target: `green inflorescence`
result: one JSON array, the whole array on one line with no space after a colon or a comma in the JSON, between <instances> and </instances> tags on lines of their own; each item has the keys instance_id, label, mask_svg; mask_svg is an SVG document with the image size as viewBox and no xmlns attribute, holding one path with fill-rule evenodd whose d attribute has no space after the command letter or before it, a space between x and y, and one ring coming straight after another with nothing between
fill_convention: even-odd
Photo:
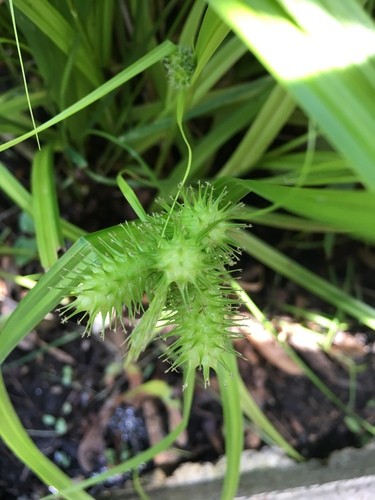
<instances>
[{"instance_id":1,"label":"green inflorescence","mask_svg":"<svg viewBox=\"0 0 375 500\"><path fill-rule=\"evenodd\" d=\"M178 89L183 89L189 87L196 65L192 48L188 47L178 46L175 51L165 59L164 63L167 71L168 79L172 87Z\"/></svg>"},{"instance_id":2,"label":"green inflorescence","mask_svg":"<svg viewBox=\"0 0 375 500\"><path fill-rule=\"evenodd\" d=\"M105 249L91 265L79 284L70 294L76 298L62 310L66 318L78 312L88 318L86 333L91 331L96 316L101 318L103 335L106 324L113 329L119 325L124 328L122 317L125 309L128 316L133 320L138 313L143 312L142 318L132 332L129 339L128 361L135 360L154 337L157 322L163 319L163 324L171 326L164 338L168 346L164 355L174 369L182 365L189 370L202 369L205 383L209 383L210 368L216 369L221 360L221 352L231 350L230 339L232 335L234 305L230 299L227 283L228 268L237 261L237 251L228 233L239 226L233 221L238 213L240 206L225 203L225 192L215 198L213 187L204 184L195 191L191 188L183 189L181 195L182 201L174 204L173 213L167 203L160 203L163 210L161 214L147 216L144 221L128 223L123 226L124 233L121 237L113 236L109 242L103 243ZM142 302L145 295L150 301L148 309L144 312Z\"/></svg>"}]
</instances>

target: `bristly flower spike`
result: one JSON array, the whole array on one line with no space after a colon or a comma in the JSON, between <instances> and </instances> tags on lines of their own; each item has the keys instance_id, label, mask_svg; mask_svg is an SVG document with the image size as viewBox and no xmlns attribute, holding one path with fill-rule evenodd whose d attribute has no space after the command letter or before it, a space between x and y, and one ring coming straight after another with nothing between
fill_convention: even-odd
<instances>
[{"instance_id":1,"label":"bristly flower spike","mask_svg":"<svg viewBox=\"0 0 375 500\"><path fill-rule=\"evenodd\" d=\"M148 215L140 222L127 223L123 227L123 232L110 235L101 241L102 252L98 251L97 258L88 268L81 281L70 294L76 297L62 312L70 317L74 309L88 319L85 332L89 332L97 315L101 316L103 332L107 320L110 327L123 326L122 316L125 308L129 317L134 319L136 314L143 311L142 300L146 294L151 304L129 338L128 361L135 361L155 336L156 325L160 319L172 328L166 337L167 347L164 356L171 364L171 370L183 366L190 370L202 369L205 385L209 383L210 370L223 365L223 354L232 349L231 344L234 306L229 296L228 282L229 276L228 268L236 261L236 251L227 233L239 226L232 220L238 213L238 206L225 202L225 193L220 193L216 198L213 187L201 184L195 192L192 188L181 189L181 201L173 202L173 212L168 204L162 203L163 212L157 216Z\"/></svg>"}]
</instances>

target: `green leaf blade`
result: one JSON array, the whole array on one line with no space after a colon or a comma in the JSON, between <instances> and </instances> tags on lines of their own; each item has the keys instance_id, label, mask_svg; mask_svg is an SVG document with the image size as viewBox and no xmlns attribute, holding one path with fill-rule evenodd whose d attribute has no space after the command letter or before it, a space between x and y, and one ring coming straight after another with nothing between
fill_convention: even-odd
<instances>
[{"instance_id":1,"label":"green leaf blade","mask_svg":"<svg viewBox=\"0 0 375 500\"><path fill-rule=\"evenodd\" d=\"M62 245L62 237L58 206L56 189L53 170L53 155L51 146L50 145L35 154L32 167L32 195L33 213L37 244L41 263L46 270L56 262L58 255L58 251Z\"/></svg>"},{"instance_id":2,"label":"green leaf blade","mask_svg":"<svg viewBox=\"0 0 375 500\"><path fill-rule=\"evenodd\" d=\"M211 0L210 4L272 73L291 93L299 104L319 125L333 145L347 157L363 183L370 191L375 191L375 143L373 139L375 132L375 102L373 98L375 65L375 27L357 2L353 0L342 2L330 2L329 7L322 1L310 2L306 0L295 2L288 0L281 1L239 0ZM307 22L306 12L309 8L313 15Z\"/></svg>"}]
</instances>

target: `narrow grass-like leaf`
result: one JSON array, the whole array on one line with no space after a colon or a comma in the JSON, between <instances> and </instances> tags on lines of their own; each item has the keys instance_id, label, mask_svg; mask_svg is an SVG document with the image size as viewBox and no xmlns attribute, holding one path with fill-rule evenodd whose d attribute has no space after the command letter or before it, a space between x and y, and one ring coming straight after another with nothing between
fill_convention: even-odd
<instances>
[{"instance_id":1,"label":"narrow grass-like leaf","mask_svg":"<svg viewBox=\"0 0 375 500\"><path fill-rule=\"evenodd\" d=\"M333 227L327 224L316 222L303 218L290 215L280 214L271 210L269 212L261 211L257 208L247 205L245 205L241 210L241 212L238 217L241 220L250 222L254 222L258 225L263 225L272 227L305 232L319 233L324 233L328 232L332 233ZM340 232L336 227L334 232Z\"/></svg>"},{"instance_id":2,"label":"narrow grass-like leaf","mask_svg":"<svg viewBox=\"0 0 375 500\"><path fill-rule=\"evenodd\" d=\"M85 271L84 266L90 262L90 258L94 258L93 249L91 245L82 237L59 259L39 281L35 287L23 298L0 331L0 364L2 364L11 351L16 347L20 340L30 332L44 317L49 312L54 308L69 291L70 287L80 280L80 273Z\"/></svg>"},{"instance_id":3,"label":"narrow grass-like leaf","mask_svg":"<svg viewBox=\"0 0 375 500\"><path fill-rule=\"evenodd\" d=\"M20 209L24 211L30 215L32 214L32 199L30 194L15 177L11 173L5 166L4 164L0 163L0 188Z\"/></svg>"},{"instance_id":4,"label":"narrow grass-like leaf","mask_svg":"<svg viewBox=\"0 0 375 500\"><path fill-rule=\"evenodd\" d=\"M261 180L274 184L288 185L311 186L324 186L350 184L352 185L359 182L359 179L355 172L350 168L342 157L335 152L314 150L313 160L309 165L308 171L303 176L301 180L301 171L306 158L306 153L282 154L280 156L266 155L259 164L258 168L273 174L273 176Z\"/></svg>"},{"instance_id":5,"label":"narrow grass-like leaf","mask_svg":"<svg viewBox=\"0 0 375 500\"><path fill-rule=\"evenodd\" d=\"M88 34L90 44L96 51L95 55L100 67L107 67L111 57L113 46L113 29L115 8L116 0L110 0L103 2L97 2L93 3L89 19L86 27Z\"/></svg>"},{"instance_id":6,"label":"narrow grass-like leaf","mask_svg":"<svg viewBox=\"0 0 375 500\"><path fill-rule=\"evenodd\" d=\"M203 0L198 0L194 2L189 14L185 21L180 35L179 42L181 46L188 46L193 47L200 22L206 8L206 2Z\"/></svg>"},{"instance_id":7,"label":"narrow grass-like leaf","mask_svg":"<svg viewBox=\"0 0 375 500\"><path fill-rule=\"evenodd\" d=\"M146 213L144 209L136 195L130 185L125 181L120 173L117 177L117 183L122 193L140 220L146 220Z\"/></svg>"},{"instance_id":8,"label":"narrow grass-like leaf","mask_svg":"<svg viewBox=\"0 0 375 500\"><path fill-rule=\"evenodd\" d=\"M14 454L48 486L52 490L57 493L64 489L69 488L72 484L71 480L58 467L45 456L40 451L29 437L17 415L10 400L4 384L2 375L0 370L0 436L4 442ZM73 494L63 494L63 497L72 500L86 500L94 498L82 491L81 491Z\"/></svg>"},{"instance_id":9,"label":"narrow grass-like leaf","mask_svg":"<svg viewBox=\"0 0 375 500\"><path fill-rule=\"evenodd\" d=\"M13 0L14 5L42 32L65 54L69 54L72 49L74 40L76 39L76 33L72 26L59 11L55 8L53 4L47 0L38 0L38 2L30 2L26 0ZM90 81L93 86L100 85L102 79L88 46L81 43L78 48L75 59L75 63L84 76Z\"/></svg>"},{"instance_id":10,"label":"narrow grass-like leaf","mask_svg":"<svg viewBox=\"0 0 375 500\"><path fill-rule=\"evenodd\" d=\"M375 330L375 309L363 302L351 296L343 291L287 257L250 233L242 231L233 233L233 238L243 250L278 273L290 279L322 299L355 318L363 324Z\"/></svg>"},{"instance_id":11,"label":"narrow grass-like leaf","mask_svg":"<svg viewBox=\"0 0 375 500\"><path fill-rule=\"evenodd\" d=\"M209 60L223 41L230 31L228 27L209 6L206 12L198 35L196 44L197 64L192 80L192 85L198 77Z\"/></svg>"},{"instance_id":12,"label":"narrow grass-like leaf","mask_svg":"<svg viewBox=\"0 0 375 500\"><path fill-rule=\"evenodd\" d=\"M12 91L6 92L0 95L0 116L6 117L10 115L18 113L24 111L28 108L28 98L24 95L19 95L15 93L15 89L12 89ZM45 101L47 96L47 92L43 91L34 92L29 94L30 102L35 107L42 105Z\"/></svg>"},{"instance_id":13,"label":"narrow grass-like leaf","mask_svg":"<svg viewBox=\"0 0 375 500\"><path fill-rule=\"evenodd\" d=\"M171 41L164 42L144 56L99 87L51 119L36 128L35 131L31 131L0 146L0 151L3 151L23 141L32 136L45 130L75 114L119 87L154 64L167 56L173 52L175 47Z\"/></svg>"},{"instance_id":14,"label":"narrow grass-like leaf","mask_svg":"<svg viewBox=\"0 0 375 500\"><path fill-rule=\"evenodd\" d=\"M200 102L203 97L224 75L247 51L246 47L238 38L234 37L229 40L224 42L208 62L195 82L192 100L192 106Z\"/></svg>"},{"instance_id":15,"label":"narrow grass-like leaf","mask_svg":"<svg viewBox=\"0 0 375 500\"><path fill-rule=\"evenodd\" d=\"M47 269L53 265L57 260L58 252L62 245L62 240L56 188L54 176L53 151L50 144L35 154L32 167L32 194L33 214L38 250L42 266Z\"/></svg>"},{"instance_id":16,"label":"narrow grass-like leaf","mask_svg":"<svg viewBox=\"0 0 375 500\"><path fill-rule=\"evenodd\" d=\"M32 196L0 161L0 189L23 211L33 217L33 211ZM65 220L61 220L60 222L63 235L68 239L72 241L75 241L86 233L84 231Z\"/></svg>"},{"instance_id":17,"label":"narrow grass-like leaf","mask_svg":"<svg viewBox=\"0 0 375 500\"><path fill-rule=\"evenodd\" d=\"M269 440L281 448L292 457L297 460L302 460L303 457L286 441L258 406L240 377L237 381L239 393L240 393L241 407L244 414L248 419L254 423L257 428L267 436Z\"/></svg>"},{"instance_id":18,"label":"narrow grass-like leaf","mask_svg":"<svg viewBox=\"0 0 375 500\"><path fill-rule=\"evenodd\" d=\"M271 201L275 204L314 221L326 223L343 231L349 232L356 237L371 242L375 242L375 226L374 222L375 204L375 197L371 192L363 191L354 191L335 189L321 189L289 187L274 185L260 181L252 181L236 179L228 179L227 187L231 194L237 193L243 189L241 197L251 191Z\"/></svg>"},{"instance_id":19,"label":"narrow grass-like leaf","mask_svg":"<svg viewBox=\"0 0 375 500\"><path fill-rule=\"evenodd\" d=\"M295 103L292 97L281 86L276 85L262 108L249 128L239 145L219 172L219 176L232 175L236 176L250 170L250 168L255 166L261 157L276 137L289 118L295 107Z\"/></svg>"},{"instance_id":20,"label":"narrow grass-like leaf","mask_svg":"<svg viewBox=\"0 0 375 500\"><path fill-rule=\"evenodd\" d=\"M28 258L32 258L36 257L36 253L32 248L22 247L18 247L14 246L14 247L0 245L0 255L7 255L20 256ZM2 273L0 270L0 275L2 275Z\"/></svg>"},{"instance_id":21,"label":"narrow grass-like leaf","mask_svg":"<svg viewBox=\"0 0 375 500\"><path fill-rule=\"evenodd\" d=\"M217 374L220 387L220 397L222 405L224 418L225 440L226 445L225 450L227 465L221 496L222 500L230 500L234 498L237 491L240 474L240 461L243 448L244 433L243 426L243 418L241 410L240 391L238 382L239 376L237 362L234 352L227 352L221 354L223 363L218 365Z\"/></svg>"}]
</instances>

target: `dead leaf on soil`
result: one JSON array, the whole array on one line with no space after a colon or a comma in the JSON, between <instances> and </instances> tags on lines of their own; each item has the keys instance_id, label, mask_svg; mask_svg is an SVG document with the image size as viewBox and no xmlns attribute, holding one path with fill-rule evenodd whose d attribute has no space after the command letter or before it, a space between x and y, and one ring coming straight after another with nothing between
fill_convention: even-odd
<instances>
[{"instance_id":1,"label":"dead leaf on soil","mask_svg":"<svg viewBox=\"0 0 375 500\"><path fill-rule=\"evenodd\" d=\"M245 335L247 340L251 343L266 360L279 369L290 375L303 375L303 371L286 353L272 334L265 329L261 323L249 317L241 323L240 331Z\"/></svg>"},{"instance_id":2,"label":"dead leaf on soil","mask_svg":"<svg viewBox=\"0 0 375 500\"><path fill-rule=\"evenodd\" d=\"M154 398L148 398L143 401L142 407L149 440L151 446L155 445L165 437L165 428L160 411ZM173 464L180 460L180 456L176 450L171 449L167 449L156 455L153 459L155 465L162 467L163 466ZM187 437L185 433L182 433L177 441L181 445L186 444Z\"/></svg>"},{"instance_id":3,"label":"dead leaf on soil","mask_svg":"<svg viewBox=\"0 0 375 500\"><path fill-rule=\"evenodd\" d=\"M115 407L118 405L118 395L115 394L108 399L97 414L92 414L83 422L83 436L79 444L77 454L77 458L81 468L87 472L91 472L96 471L105 465L105 449L106 445L104 437L106 427L113 412Z\"/></svg>"},{"instance_id":4,"label":"dead leaf on soil","mask_svg":"<svg viewBox=\"0 0 375 500\"><path fill-rule=\"evenodd\" d=\"M84 434L79 444L77 455L77 458L81 468L87 472L98 470L99 466L104 464L105 441L103 435L103 425L99 415L92 415L86 422Z\"/></svg>"},{"instance_id":5,"label":"dead leaf on soil","mask_svg":"<svg viewBox=\"0 0 375 500\"><path fill-rule=\"evenodd\" d=\"M334 355L337 353L343 354L352 358L359 358L365 355L369 350L365 343L364 336L360 334L353 335L346 332L340 331L336 333L336 334L333 340L333 343L331 347L330 353Z\"/></svg>"}]
</instances>

